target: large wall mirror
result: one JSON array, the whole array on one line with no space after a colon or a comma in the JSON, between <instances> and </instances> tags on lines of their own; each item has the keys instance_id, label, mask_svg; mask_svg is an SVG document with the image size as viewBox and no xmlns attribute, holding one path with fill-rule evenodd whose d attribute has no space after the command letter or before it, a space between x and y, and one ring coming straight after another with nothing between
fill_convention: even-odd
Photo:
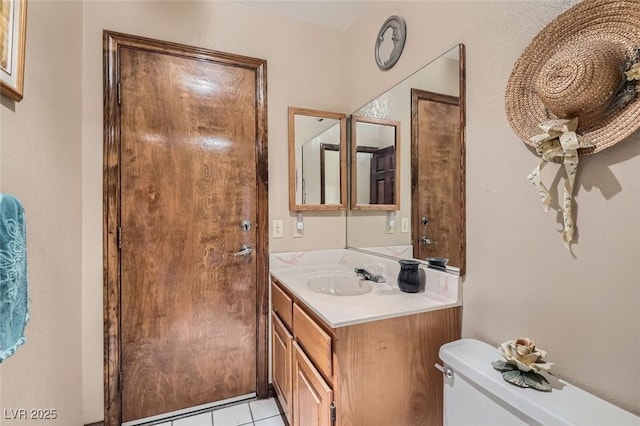
<instances>
[{"instance_id":1,"label":"large wall mirror","mask_svg":"<svg viewBox=\"0 0 640 426\"><path fill-rule=\"evenodd\" d=\"M397 210L399 206L400 188L400 121L375 118L356 115L351 115L351 146L351 189L350 208L354 210Z\"/></svg>"},{"instance_id":2,"label":"large wall mirror","mask_svg":"<svg viewBox=\"0 0 640 426\"><path fill-rule=\"evenodd\" d=\"M322 210L346 210L347 195L346 190L346 119L345 114L303 108L289 107L288 112L289 168L289 206L291 211Z\"/></svg>"},{"instance_id":3,"label":"large wall mirror","mask_svg":"<svg viewBox=\"0 0 640 426\"><path fill-rule=\"evenodd\" d=\"M465 141L464 137L465 107L465 65L464 44L455 46L395 86L352 113L358 122L375 121L395 122L404 130L397 133L396 148L399 187L395 191L399 201L391 213L352 207L347 216L347 246L398 258L413 258L424 261L428 258L439 257L448 259L447 270L465 275ZM361 160L353 152L360 145L359 126L356 130L355 148L352 144L352 171L360 168ZM356 207L367 203L357 199ZM355 190L355 195L361 192L359 185ZM395 226L389 227L391 217Z\"/></svg>"}]
</instances>

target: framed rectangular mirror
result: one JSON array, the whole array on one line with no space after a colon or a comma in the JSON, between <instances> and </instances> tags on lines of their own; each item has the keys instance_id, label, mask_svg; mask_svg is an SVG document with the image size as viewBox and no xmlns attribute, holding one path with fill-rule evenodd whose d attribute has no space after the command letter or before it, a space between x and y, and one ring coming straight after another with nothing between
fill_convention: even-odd
<instances>
[{"instance_id":1,"label":"framed rectangular mirror","mask_svg":"<svg viewBox=\"0 0 640 426\"><path fill-rule=\"evenodd\" d=\"M345 210L347 204L346 181L346 114L296 107L288 107L289 174L289 207L291 211L328 210Z\"/></svg>"},{"instance_id":2,"label":"framed rectangular mirror","mask_svg":"<svg viewBox=\"0 0 640 426\"><path fill-rule=\"evenodd\" d=\"M378 120L394 120L401 123L403 131L396 146L399 182L395 193L400 195L393 216L394 227L389 226L389 212L372 211L357 207L367 205L357 199L347 214L347 247L395 258L414 258L425 263L427 258L440 257L449 259L446 268L450 272L465 275L466 255L465 210L465 47L460 43L354 112L355 121ZM359 154L351 152L356 171L360 165ZM360 146L359 128L355 127L355 133ZM351 176L354 182L354 169L352 164ZM356 188L356 195L365 189Z\"/></svg>"},{"instance_id":3,"label":"framed rectangular mirror","mask_svg":"<svg viewBox=\"0 0 640 426\"><path fill-rule=\"evenodd\" d=\"M375 118L357 115L351 115L351 159L350 163L351 171L351 192L350 209L355 210L398 210L400 201L400 122L395 120Z\"/></svg>"}]
</instances>

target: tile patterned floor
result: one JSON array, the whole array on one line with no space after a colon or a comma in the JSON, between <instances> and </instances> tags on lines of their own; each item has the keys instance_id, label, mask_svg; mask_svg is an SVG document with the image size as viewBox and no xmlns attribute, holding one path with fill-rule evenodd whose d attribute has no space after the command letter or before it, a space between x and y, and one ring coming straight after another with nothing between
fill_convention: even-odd
<instances>
[{"instance_id":1,"label":"tile patterned floor","mask_svg":"<svg viewBox=\"0 0 640 426\"><path fill-rule=\"evenodd\" d=\"M252 426L284 426L285 424L278 406L273 398L268 399L251 401L216 409L211 411L194 415L155 425L156 426L239 426L243 425Z\"/></svg>"}]
</instances>

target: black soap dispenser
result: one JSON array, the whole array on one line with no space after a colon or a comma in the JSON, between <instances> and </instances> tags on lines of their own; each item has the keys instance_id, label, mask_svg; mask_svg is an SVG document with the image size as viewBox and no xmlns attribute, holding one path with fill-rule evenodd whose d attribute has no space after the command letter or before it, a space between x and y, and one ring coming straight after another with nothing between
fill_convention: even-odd
<instances>
[{"instance_id":1,"label":"black soap dispenser","mask_svg":"<svg viewBox=\"0 0 640 426\"><path fill-rule=\"evenodd\" d=\"M398 275L397 281L399 289L403 292L415 293L421 290L421 282L419 270L420 261L410 259L402 259L398 261L401 268Z\"/></svg>"}]
</instances>

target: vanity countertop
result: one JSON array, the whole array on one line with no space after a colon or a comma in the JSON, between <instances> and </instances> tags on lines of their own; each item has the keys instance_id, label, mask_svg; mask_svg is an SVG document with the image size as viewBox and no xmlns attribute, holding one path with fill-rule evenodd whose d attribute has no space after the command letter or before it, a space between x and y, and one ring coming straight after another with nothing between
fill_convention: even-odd
<instances>
[{"instance_id":1,"label":"vanity countertop","mask_svg":"<svg viewBox=\"0 0 640 426\"><path fill-rule=\"evenodd\" d=\"M336 328L361 323L443 309L461 305L459 287L459 276L449 273L425 268L426 290L418 293L404 293L399 290L396 279L399 268L396 261L347 250L326 250L315 252L281 253L271 255L271 274L290 292L330 326ZM313 291L307 285L307 281L314 276L330 273L354 274L354 266L367 267L382 270L386 280L385 284L367 281L372 287L372 291L362 295L344 296L329 295Z\"/></svg>"}]
</instances>

